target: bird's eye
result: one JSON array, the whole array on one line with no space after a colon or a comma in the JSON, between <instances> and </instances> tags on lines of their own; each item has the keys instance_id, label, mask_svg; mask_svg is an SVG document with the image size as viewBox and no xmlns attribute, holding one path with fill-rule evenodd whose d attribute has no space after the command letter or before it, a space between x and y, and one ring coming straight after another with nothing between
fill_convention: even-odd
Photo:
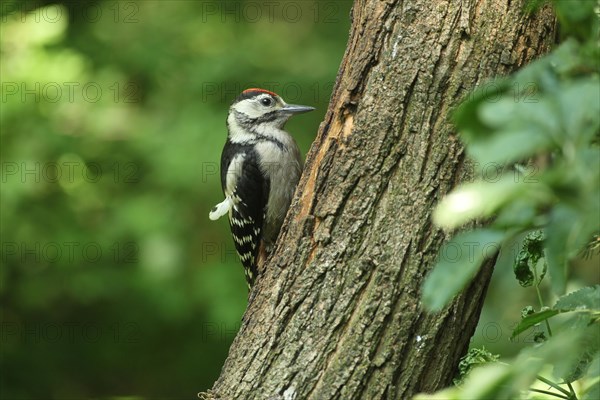
<instances>
[{"instance_id":1,"label":"bird's eye","mask_svg":"<svg viewBox=\"0 0 600 400\"><path fill-rule=\"evenodd\" d=\"M272 105L272 99L267 97L266 97L262 99L261 100L261 104L265 106L269 106Z\"/></svg>"}]
</instances>

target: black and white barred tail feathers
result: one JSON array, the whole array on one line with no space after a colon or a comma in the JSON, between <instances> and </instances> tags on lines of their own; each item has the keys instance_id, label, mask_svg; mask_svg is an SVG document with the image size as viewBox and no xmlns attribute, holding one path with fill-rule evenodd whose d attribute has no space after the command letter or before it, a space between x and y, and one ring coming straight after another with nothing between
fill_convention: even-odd
<instances>
[{"instance_id":1,"label":"black and white barred tail feathers","mask_svg":"<svg viewBox=\"0 0 600 400\"><path fill-rule=\"evenodd\" d=\"M252 286L257 275L257 258L260 245L262 227L265 217L265 209L268 199L270 187L270 182L261 172L258 159L254 148L249 145L232 143L228 140L223 150L221 160L221 180L223 189L226 196L230 197L233 204L231 208L229 221L235 247L244 267L247 283Z\"/></svg>"}]
</instances>

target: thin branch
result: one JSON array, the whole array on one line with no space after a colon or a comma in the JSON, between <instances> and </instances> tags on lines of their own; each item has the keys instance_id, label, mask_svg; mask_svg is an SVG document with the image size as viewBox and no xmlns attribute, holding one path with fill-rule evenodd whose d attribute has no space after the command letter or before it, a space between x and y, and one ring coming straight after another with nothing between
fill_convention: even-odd
<instances>
[{"instance_id":1,"label":"thin branch","mask_svg":"<svg viewBox=\"0 0 600 400\"><path fill-rule=\"evenodd\" d=\"M574 389L570 382L567 382L567 387L568 385L570 392L571 390L571 395L572 397L570 398L577 400L577 397Z\"/></svg>"},{"instance_id":2,"label":"thin branch","mask_svg":"<svg viewBox=\"0 0 600 400\"><path fill-rule=\"evenodd\" d=\"M529 391L536 392L553 396L567 400L569 400L569 397L564 396L560 394L544 390L530 388Z\"/></svg>"},{"instance_id":3,"label":"thin branch","mask_svg":"<svg viewBox=\"0 0 600 400\"><path fill-rule=\"evenodd\" d=\"M566 395L567 396L571 396L571 393L566 390L554 382L551 381L538 375L537 378L539 380L544 383L545 383Z\"/></svg>"},{"instance_id":4,"label":"thin branch","mask_svg":"<svg viewBox=\"0 0 600 400\"><path fill-rule=\"evenodd\" d=\"M539 287L540 283L541 283L541 279L538 280L537 267L537 265L533 265L533 268L532 268L534 276L535 288L540 305L541 309L543 309L544 305L544 304ZM549 324L548 319L545 319L545 323L547 328L548 334L551 338L552 332Z\"/></svg>"}]
</instances>

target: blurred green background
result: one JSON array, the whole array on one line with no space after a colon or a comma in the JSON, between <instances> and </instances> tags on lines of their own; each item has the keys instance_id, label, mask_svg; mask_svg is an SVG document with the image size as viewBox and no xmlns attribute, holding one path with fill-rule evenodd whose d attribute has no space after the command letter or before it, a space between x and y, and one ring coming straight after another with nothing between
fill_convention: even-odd
<instances>
[{"instance_id":1,"label":"blurred green background","mask_svg":"<svg viewBox=\"0 0 600 400\"><path fill-rule=\"evenodd\" d=\"M80 399L92 396L138 395L147 398L193 399L199 391L209 388L217 377L238 328L248 298L244 276L230 237L226 217L214 223L207 218L210 208L223 199L217 168L226 135L225 120L231 101L245 88L259 86L278 92L287 102L314 105L318 111L295 118L288 125L305 155L326 109L349 32L350 1L226 1L148 1L58 2L2 2L1 50L1 146L2 168L1 215L2 255L1 398Z\"/></svg>"},{"instance_id":2,"label":"blurred green background","mask_svg":"<svg viewBox=\"0 0 600 400\"><path fill-rule=\"evenodd\" d=\"M293 119L288 125L305 155L324 115L348 36L351 1L144 1L47 2L2 2L0 51L1 97L1 263L0 390L2 399L74 399L122 396L150 399L194 399L197 392L213 386L239 325L248 296L244 276L231 241L226 220L208 221L208 210L222 199L217 166L225 136L225 120L230 102L245 88L259 86L278 92L288 102L313 105L318 111ZM535 291L520 289L507 267L497 271L474 343L510 357L524 344L508 342L511 325L518 321L520 308L535 301ZM581 282L594 281L595 268L582 268Z\"/></svg>"}]
</instances>

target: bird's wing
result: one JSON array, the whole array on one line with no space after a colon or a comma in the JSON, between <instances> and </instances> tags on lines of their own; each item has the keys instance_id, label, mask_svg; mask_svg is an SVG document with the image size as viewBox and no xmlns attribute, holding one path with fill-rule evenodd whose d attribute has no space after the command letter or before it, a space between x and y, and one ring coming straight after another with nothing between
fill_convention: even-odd
<instances>
[{"instance_id":1,"label":"bird's wing","mask_svg":"<svg viewBox=\"0 0 600 400\"><path fill-rule=\"evenodd\" d=\"M224 149L221 170L225 194L231 199L230 218L230 225L235 247L244 267L247 281L250 286L254 283L257 272L256 261L262 235L262 228L265 217L265 209L268 199L270 182L261 171L256 154L249 145L242 148L231 148L236 144L231 144Z\"/></svg>"}]
</instances>

